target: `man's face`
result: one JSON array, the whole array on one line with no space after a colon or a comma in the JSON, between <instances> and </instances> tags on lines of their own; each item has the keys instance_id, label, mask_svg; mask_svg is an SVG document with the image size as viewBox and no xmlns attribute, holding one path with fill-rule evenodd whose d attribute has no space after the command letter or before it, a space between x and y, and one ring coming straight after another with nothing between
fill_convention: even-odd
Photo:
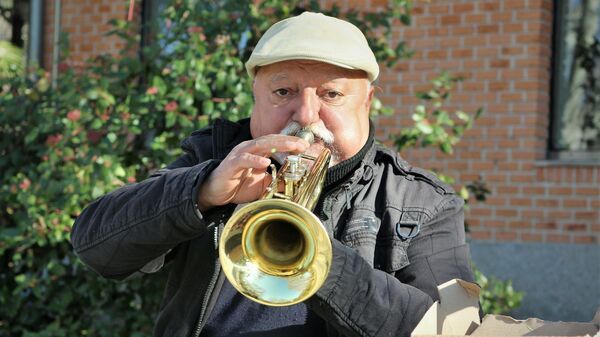
<instances>
[{"instance_id":1,"label":"man's face","mask_svg":"<svg viewBox=\"0 0 600 337\"><path fill-rule=\"evenodd\" d=\"M336 164L355 155L366 142L369 132L369 112L373 91L364 72L355 70L349 70L325 63L312 61L293 60L280 62L262 67L257 72L253 88L255 99L255 103L251 119L251 131L253 138L271 134L276 134L296 123L300 127L310 127L329 130L333 138L333 144L326 144L319 136L308 152L316 155L324 145L332 150L332 164Z\"/></svg>"}]
</instances>

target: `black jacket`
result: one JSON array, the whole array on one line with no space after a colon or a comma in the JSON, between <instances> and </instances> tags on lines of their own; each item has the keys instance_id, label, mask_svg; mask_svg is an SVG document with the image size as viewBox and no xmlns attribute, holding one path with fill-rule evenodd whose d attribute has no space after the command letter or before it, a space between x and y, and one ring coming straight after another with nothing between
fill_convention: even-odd
<instances>
[{"instance_id":1,"label":"black jacket","mask_svg":"<svg viewBox=\"0 0 600 337\"><path fill-rule=\"evenodd\" d=\"M474 281L470 268L463 221L463 201L453 190L426 171L412 167L394 152L375 143L348 180L322 196L317 214L333 238L333 264L324 285L306 304L329 324L328 335L367 336L408 336L434 300L438 299L436 286L454 278ZM196 208L196 197L199 185L235 145L250 138L248 119L235 123L221 120L216 122L213 128L197 131L182 143L187 153L166 168L157 172L142 182L122 187L95 201L84 210L73 226L72 242L76 252L84 262L104 277L124 279L140 272L151 272L159 269L167 258L173 264L156 324L154 336L197 336L209 315L223 281L219 263L217 246L220 230L233 211L234 205L218 207L202 214ZM412 239L405 238L411 231L419 233Z\"/></svg>"}]
</instances>

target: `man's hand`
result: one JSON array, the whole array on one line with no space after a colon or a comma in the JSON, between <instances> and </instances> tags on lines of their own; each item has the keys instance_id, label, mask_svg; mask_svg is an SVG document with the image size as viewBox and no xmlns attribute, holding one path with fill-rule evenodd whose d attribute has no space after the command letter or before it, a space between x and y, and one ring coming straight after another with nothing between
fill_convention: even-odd
<instances>
[{"instance_id":1,"label":"man's hand","mask_svg":"<svg viewBox=\"0 0 600 337\"><path fill-rule=\"evenodd\" d=\"M203 211L213 207L230 203L243 203L257 200L271 182L272 177L265 173L272 161L267 157L274 152L281 152L300 153L306 151L310 145L304 140L298 137L275 134L261 137L240 143L234 148L220 164L207 178L199 188L198 197L198 208Z\"/></svg>"}]
</instances>

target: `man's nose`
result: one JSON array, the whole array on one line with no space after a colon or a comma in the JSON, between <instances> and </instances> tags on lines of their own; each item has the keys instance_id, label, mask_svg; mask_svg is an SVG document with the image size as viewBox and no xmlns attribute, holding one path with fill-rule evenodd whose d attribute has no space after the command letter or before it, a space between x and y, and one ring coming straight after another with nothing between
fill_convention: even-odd
<instances>
[{"instance_id":1,"label":"man's nose","mask_svg":"<svg viewBox=\"0 0 600 337\"><path fill-rule=\"evenodd\" d=\"M314 89L307 89L309 88L303 90L298 98L299 100L294 113L293 119L297 122L303 127L308 126L315 123L319 120L320 102L319 98Z\"/></svg>"}]
</instances>

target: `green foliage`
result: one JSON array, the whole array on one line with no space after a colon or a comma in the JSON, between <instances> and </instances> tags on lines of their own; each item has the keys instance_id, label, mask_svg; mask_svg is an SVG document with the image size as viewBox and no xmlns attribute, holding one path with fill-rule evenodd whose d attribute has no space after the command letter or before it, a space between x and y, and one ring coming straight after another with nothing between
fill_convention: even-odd
<instances>
[{"instance_id":1,"label":"green foliage","mask_svg":"<svg viewBox=\"0 0 600 337\"><path fill-rule=\"evenodd\" d=\"M473 116L460 110L450 113L444 109L444 104L451 96L451 90L457 82L462 81L461 78L452 76L447 73L443 73L432 81L433 88L426 92L420 92L416 95L425 102L417 105L412 116L414 123L412 126L404 128L395 138L395 144L400 151L405 148L411 146L418 146L422 147L437 146L442 153L449 154L453 154L453 147L460 139L463 136L464 132L472 127L473 123L481 114L484 111L480 108Z\"/></svg>"},{"instance_id":2,"label":"green foliage","mask_svg":"<svg viewBox=\"0 0 600 337\"><path fill-rule=\"evenodd\" d=\"M483 112L480 108L472 115L460 110L449 112L443 107L451 97L451 89L463 79L444 72L431 81L432 87L428 92L417 92L417 96L424 102L416 106L412 115L413 125L403 128L400 133L395 136L394 142L399 151L411 147L437 147L442 153L452 155L454 146L460 141L466 130L470 129ZM481 179L459 188L459 193L466 203L470 200L470 192L474 193L477 201L484 201L489 191ZM436 172L441 180L449 184L455 184L455 179L449 176Z\"/></svg>"},{"instance_id":3,"label":"green foliage","mask_svg":"<svg viewBox=\"0 0 600 337\"><path fill-rule=\"evenodd\" d=\"M7 41L0 41L0 78L12 76L20 76L23 74L24 66L24 57L23 50L13 45Z\"/></svg>"},{"instance_id":4,"label":"green foliage","mask_svg":"<svg viewBox=\"0 0 600 337\"><path fill-rule=\"evenodd\" d=\"M517 291L513 288L511 280L501 280L494 277L487 277L477 268L473 265L473 269L476 281L480 285L481 289L480 300L483 311L487 314L508 314L515 308L520 306L524 293Z\"/></svg>"},{"instance_id":5,"label":"green foliage","mask_svg":"<svg viewBox=\"0 0 600 337\"><path fill-rule=\"evenodd\" d=\"M149 168L157 167L161 158L140 157L147 164L135 163L130 148L138 150L134 141L150 123L147 119L126 117L127 107L123 96L114 95L110 77L93 77L94 71L80 77L69 71L61 75L58 90L51 90L47 74L40 72L27 79L16 77L2 83L0 126L1 139L0 168L3 183L0 189L0 257L1 278L0 295L0 332L5 331L6 335L41 336L64 336L83 335L112 336L129 329L148 335L151 330L153 314L156 310L162 286L155 281L144 279L122 284L100 279L82 264L72 253L68 239L71 225L83 206L98 196L135 179L137 174L145 174ZM150 153L140 145L140 153ZM157 296L141 296L149 291Z\"/></svg>"},{"instance_id":6,"label":"green foliage","mask_svg":"<svg viewBox=\"0 0 600 337\"><path fill-rule=\"evenodd\" d=\"M98 197L121 186L143 179L152 171L170 162L180 154L179 143L191 131L205 126L218 117L237 119L248 116L252 106L251 83L242 66L260 36L272 23L306 9L318 10L318 2L268 0L256 5L254 1L222 1L216 2L176 0L166 7L149 39L153 41L137 51L140 39L139 29L126 21L114 20L111 34L123 38L128 47L118 56L103 55L90 60L88 66L76 71L61 63L56 89L52 87L48 73L41 70L30 73L27 77L13 76L0 79L0 235L0 336L150 336L164 286L165 271L155 277L119 282L103 280L84 266L72 252L69 239L72 223L83 207ZM403 45L392 46L388 44L392 19L409 23L410 1L390 1L388 9L379 13L346 13L367 35L377 56L390 64L409 53ZM334 6L327 12L334 15L340 11Z\"/></svg>"}]
</instances>

